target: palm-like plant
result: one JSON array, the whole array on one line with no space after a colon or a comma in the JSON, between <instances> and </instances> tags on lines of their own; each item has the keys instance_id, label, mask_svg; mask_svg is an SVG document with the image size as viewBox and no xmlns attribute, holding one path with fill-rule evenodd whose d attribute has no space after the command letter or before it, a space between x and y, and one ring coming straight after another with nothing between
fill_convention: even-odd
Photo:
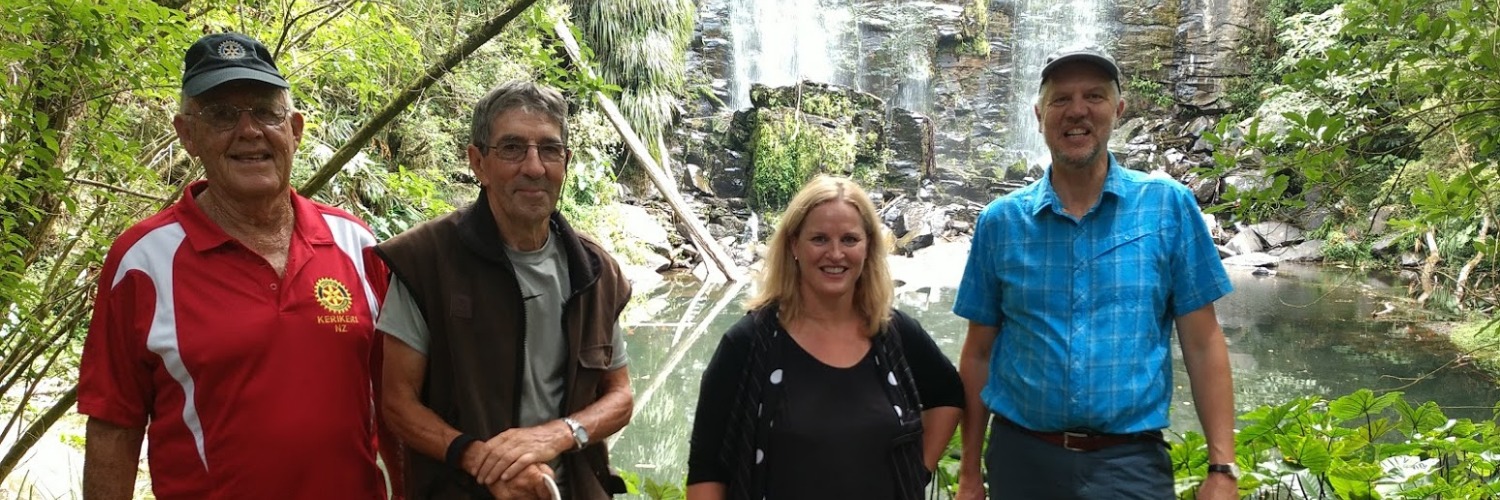
<instances>
[{"instance_id":1,"label":"palm-like plant","mask_svg":"<svg viewBox=\"0 0 1500 500\"><path fill-rule=\"evenodd\" d=\"M677 96L681 94L685 79L685 56L695 20L695 3L689 0L572 0L573 19L586 44L594 48L599 75L607 82L621 88L619 103L626 118L662 160L663 135L672 122Z\"/></svg>"}]
</instances>

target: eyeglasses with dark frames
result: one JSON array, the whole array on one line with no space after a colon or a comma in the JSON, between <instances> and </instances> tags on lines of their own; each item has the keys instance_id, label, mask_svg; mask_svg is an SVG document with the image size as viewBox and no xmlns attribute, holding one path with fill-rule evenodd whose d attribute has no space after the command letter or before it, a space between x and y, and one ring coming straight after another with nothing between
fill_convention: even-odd
<instances>
[{"instance_id":1,"label":"eyeglasses with dark frames","mask_svg":"<svg viewBox=\"0 0 1500 500\"><path fill-rule=\"evenodd\" d=\"M212 104L201 107L198 112L183 113L196 118L215 130L222 131L233 129L239 123L241 114L248 112L256 122L266 126L279 126L285 123L291 112L288 108L278 105L262 105L243 107L225 104Z\"/></svg>"},{"instance_id":2,"label":"eyeglasses with dark frames","mask_svg":"<svg viewBox=\"0 0 1500 500\"><path fill-rule=\"evenodd\" d=\"M482 154L488 154L492 152L497 159L507 162L520 162L525 160L530 149L536 149L538 158L544 163L559 163L565 160L568 149L566 145L558 142L538 143L531 143L519 141L501 141L492 145L476 144L481 150Z\"/></svg>"}]
</instances>

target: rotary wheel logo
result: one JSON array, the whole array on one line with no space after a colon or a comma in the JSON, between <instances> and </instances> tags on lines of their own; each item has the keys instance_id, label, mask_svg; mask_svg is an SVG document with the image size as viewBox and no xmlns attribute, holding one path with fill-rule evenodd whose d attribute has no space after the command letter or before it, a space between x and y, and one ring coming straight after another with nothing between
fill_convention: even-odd
<instances>
[{"instance_id":1,"label":"rotary wheel logo","mask_svg":"<svg viewBox=\"0 0 1500 500\"><path fill-rule=\"evenodd\" d=\"M225 41L218 46L218 52L221 57L227 59L238 59L246 56L246 50L239 42L232 41Z\"/></svg>"},{"instance_id":2,"label":"rotary wheel logo","mask_svg":"<svg viewBox=\"0 0 1500 500\"><path fill-rule=\"evenodd\" d=\"M352 296L346 287L339 281L329 278L321 278L315 282L314 291L315 298L319 304L332 313L340 314L349 310L352 304Z\"/></svg>"}]
</instances>

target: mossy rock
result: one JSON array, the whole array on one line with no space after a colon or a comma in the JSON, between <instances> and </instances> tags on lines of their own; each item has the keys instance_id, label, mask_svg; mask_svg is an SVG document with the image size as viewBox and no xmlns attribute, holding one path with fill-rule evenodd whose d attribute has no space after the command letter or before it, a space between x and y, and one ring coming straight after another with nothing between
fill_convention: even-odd
<instances>
[{"instance_id":1,"label":"mossy rock","mask_svg":"<svg viewBox=\"0 0 1500 500\"><path fill-rule=\"evenodd\" d=\"M804 81L798 84L781 87L770 87L759 84L752 85L750 94L753 106L757 108L788 108L848 124L856 122L867 116L882 117L885 111L885 102L874 95L836 85L810 81Z\"/></svg>"},{"instance_id":2,"label":"mossy rock","mask_svg":"<svg viewBox=\"0 0 1500 500\"><path fill-rule=\"evenodd\" d=\"M852 174L856 161L856 153L859 136L855 129L839 126L833 121L809 115L800 115L788 109L756 109L752 135L751 202L757 209L782 210L794 194L813 176L819 173Z\"/></svg>"},{"instance_id":3,"label":"mossy rock","mask_svg":"<svg viewBox=\"0 0 1500 500\"><path fill-rule=\"evenodd\" d=\"M751 201L759 208L779 209L814 174L823 172L849 176L869 188L874 188L885 173L891 154L889 150L887 112L884 101L873 95L837 85L806 81L784 87L751 86L752 116L736 117L736 122L745 123L746 148L751 154Z\"/></svg>"},{"instance_id":4,"label":"mossy rock","mask_svg":"<svg viewBox=\"0 0 1500 500\"><path fill-rule=\"evenodd\" d=\"M968 0L964 2L961 18L961 41L955 50L956 54L980 57L989 57L990 48L987 37L990 21L990 14L987 0Z\"/></svg>"}]
</instances>

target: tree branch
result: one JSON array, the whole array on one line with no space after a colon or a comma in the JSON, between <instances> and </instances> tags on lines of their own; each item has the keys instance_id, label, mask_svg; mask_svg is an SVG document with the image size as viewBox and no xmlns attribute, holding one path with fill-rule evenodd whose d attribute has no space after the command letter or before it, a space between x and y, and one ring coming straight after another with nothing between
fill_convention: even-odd
<instances>
[{"instance_id":1,"label":"tree branch","mask_svg":"<svg viewBox=\"0 0 1500 500\"><path fill-rule=\"evenodd\" d=\"M72 388L65 392L54 405L28 426L11 446L5 456L0 461L0 478L7 477L19 463L24 456L41 438L50 427L67 414L77 400L77 388L76 384Z\"/></svg>"},{"instance_id":2,"label":"tree branch","mask_svg":"<svg viewBox=\"0 0 1500 500\"><path fill-rule=\"evenodd\" d=\"M473 29L462 43L452 49L406 87L382 109L351 136L334 154L298 191L307 196L312 196L318 191L382 129L391 122L423 93L429 87L448 74L460 63L484 44L499 34L508 23L533 4L536 0L518 0L499 15Z\"/></svg>"},{"instance_id":3,"label":"tree branch","mask_svg":"<svg viewBox=\"0 0 1500 500\"><path fill-rule=\"evenodd\" d=\"M1483 259L1486 254L1482 251L1476 251L1475 255L1462 267L1456 280L1455 291L1455 295L1456 307L1460 310L1464 309L1463 301L1466 293L1466 284L1472 271ZM1491 215L1487 212L1483 215L1476 243L1482 244L1486 242L1491 222Z\"/></svg>"},{"instance_id":4,"label":"tree branch","mask_svg":"<svg viewBox=\"0 0 1500 500\"><path fill-rule=\"evenodd\" d=\"M1428 230L1425 234L1425 240L1429 254L1425 261L1419 280L1424 291L1416 299L1417 304L1420 308L1429 299L1436 289L1436 277L1434 276L1438 262L1441 261L1438 246L1435 239L1435 230Z\"/></svg>"},{"instance_id":5,"label":"tree branch","mask_svg":"<svg viewBox=\"0 0 1500 500\"><path fill-rule=\"evenodd\" d=\"M87 185L150 200L165 203L171 201L170 199L136 191L121 187L107 184L96 181L74 177L70 177L66 179L75 183Z\"/></svg>"},{"instance_id":6,"label":"tree branch","mask_svg":"<svg viewBox=\"0 0 1500 500\"><path fill-rule=\"evenodd\" d=\"M306 42L315 32L341 16L351 8L354 2L350 1L341 4L336 12L332 13L323 19L316 25L304 32L291 42L290 46L296 46ZM293 20L293 23L299 22L302 16L297 17L299 18ZM316 10L306 13L310 14Z\"/></svg>"}]
</instances>

